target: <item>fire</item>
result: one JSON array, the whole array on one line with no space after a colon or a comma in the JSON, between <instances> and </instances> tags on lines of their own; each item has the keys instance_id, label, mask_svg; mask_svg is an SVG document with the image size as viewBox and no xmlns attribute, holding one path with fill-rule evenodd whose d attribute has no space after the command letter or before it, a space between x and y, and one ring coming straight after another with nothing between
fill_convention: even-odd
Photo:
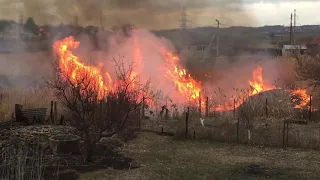
<instances>
[{"instance_id":1,"label":"fire","mask_svg":"<svg viewBox=\"0 0 320 180\"><path fill-rule=\"evenodd\" d=\"M293 102L295 102L299 100L300 100L300 103L296 105L296 108L302 108L308 104L308 101L309 103L311 99L310 98L310 97L307 93L305 89L297 89L292 91L291 90L291 94L297 96L299 96L299 99L293 99Z\"/></svg>"},{"instance_id":2,"label":"fire","mask_svg":"<svg viewBox=\"0 0 320 180\"><path fill-rule=\"evenodd\" d=\"M188 101L193 100L198 100L199 98L203 99L204 98L200 96L202 87L200 82L198 82L187 73L186 69L182 68L179 64L179 60L180 60L178 56L173 55L173 53L167 52L165 57L166 59L167 65L173 69L169 68L167 72L166 71L166 76L167 78L172 80L177 88L178 91L186 97Z\"/></svg>"},{"instance_id":3,"label":"fire","mask_svg":"<svg viewBox=\"0 0 320 180\"><path fill-rule=\"evenodd\" d=\"M241 100L236 101L235 99L231 99L226 101L224 104L216 106L214 109L216 111L229 111L239 107L239 106L251 96L267 91L276 89L280 89L282 88L277 88L276 86L265 83L263 79L263 68L259 66L253 71L252 78L253 79L248 81L249 85L250 85L251 91L249 91L247 95L243 95ZM302 108L306 106L310 101L310 97L305 89L297 89L295 90L291 90L287 91L292 95L290 96L295 96L297 97L293 99L293 102L301 101L294 107L298 108Z\"/></svg>"},{"instance_id":4,"label":"fire","mask_svg":"<svg viewBox=\"0 0 320 180\"><path fill-rule=\"evenodd\" d=\"M54 52L59 56L59 67L67 79L76 85L83 86L83 84L78 84L84 76L87 76L91 83L89 83L90 89L95 89L98 93L98 98L101 99L105 97L107 93L113 91L116 81L113 80L109 73L102 70L103 64L96 66L85 65L81 58L74 54L72 50L77 49L81 42L75 41L74 37L68 37L66 38L55 42L53 46ZM188 72L188 71L181 66L179 57L164 48L159 48L164 67L159 67L164 69L164 76L166 80L165 83L170 83L175 87L176 93L172 92L171 95L184 102L197 102L201 103L201 109L204 113L206 99L202 93L203 89L201 82L194 79ZM252 80L247 81L251 88L251 91L248 91L248 94L244 95L240 99L230 98L225 100L224 102L210 110L218 111L227 111L232 110L238 107L249 97L269 90L277 89L278 88L265 82L263 78L263 68L259 66L253 71ZM142 75L143 67L146 60L143 55L144 53L138 38L133 36L134 49L132 52L132 58L134 66L129 77L132 88L136 88L137 78ZM300 108L307 105L310 100L309 96L307 94L306 90L302 89L298 89L289 92L293 95L299 96L300 102L297 108ZM147 103L152 103L152 100L148 100ZM141 97L142 100L145 97Z\"/></svg>"},{"instance_id":5,"label":"fire","mask_svg":"<svg viewBox=\"0 0 320 180\"><path fill-rule=\"evenodd\" d=\"M111 76L107 73L103 73L101 66L97 66L99 67L85 65L77 56L73 54L72 49L77 49L81 42L75 41L73 37L68 37L64 39L57 41L53 46L54 51L59 57L59 67L65 78L72 82L76 86L84 86L84 84L88 84L89 88L97 91L98 95L98 99L105 97L106 93L112 90L112 81ZM78 82L84 81L82 80L86 81L81 83Z\"/></svg>"},{"instance_id":6,"label":"fire","mask_svg":"<svg viewBox=\"0 0 320 180\"><path fill-rule=\"evenodd\" d=\"M276 89L276 87L265 84L264 79L263 81L262 71L263 73L263 68L259 66L253 72L253 80L251 81L249 81L250 86L252 89L251 94L249 95L254 95L262 92L274 89Z\"/></svg>"}]
</instances>

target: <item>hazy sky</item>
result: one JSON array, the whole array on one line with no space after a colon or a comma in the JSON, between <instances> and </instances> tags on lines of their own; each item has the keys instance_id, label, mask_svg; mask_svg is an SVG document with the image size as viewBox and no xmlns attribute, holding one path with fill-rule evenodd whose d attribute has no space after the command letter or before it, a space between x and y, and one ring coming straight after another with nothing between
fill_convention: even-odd
<instances>
[{"instance_id":1,"label":"hazy sky","mask_svg":"<svg viewBox=\"0 0 320 180\"><path fill-rule=\"evenodd\" d=\"M215 19L219 19L223 24L230 25L258 26L269 25L289 25L290 13L297 9L297 25L314 24L320 24L317 11L320 7L320 0L306 0L302 1L296 0L267 0L263 1L255 0L0 0L0 18L7 19L18 19L19 12L23 12L25 17L33 16L38 24L51 23L73 23L76 15L80 24L87 25L91 24L96 25L100 25L101 11L103 15L103 23L105 27L109 27L126 23L131 23L144 28L155 29L163 29L179 27L179 20L182 7L186 7L189 21L189 26L194 27L215 25Z\"/></svg>"}]
</instances>

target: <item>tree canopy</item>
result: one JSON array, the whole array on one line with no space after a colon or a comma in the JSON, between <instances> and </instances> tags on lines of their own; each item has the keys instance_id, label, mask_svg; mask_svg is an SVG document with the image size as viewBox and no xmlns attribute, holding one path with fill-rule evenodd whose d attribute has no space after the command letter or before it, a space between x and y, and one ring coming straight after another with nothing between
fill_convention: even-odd
<instances>
[{"instance_id":1,"label":"tree canopy","mask_svg":"<svg viewBox=\"0 0 320 180\"><path fill-rule=\"evenodd\" d=\"M38 33L38 27L33 18L31 17L29 17L26 22L24 26L24 30L25 30L31 33L36 34Z\"/></svg>"}]
</instances>

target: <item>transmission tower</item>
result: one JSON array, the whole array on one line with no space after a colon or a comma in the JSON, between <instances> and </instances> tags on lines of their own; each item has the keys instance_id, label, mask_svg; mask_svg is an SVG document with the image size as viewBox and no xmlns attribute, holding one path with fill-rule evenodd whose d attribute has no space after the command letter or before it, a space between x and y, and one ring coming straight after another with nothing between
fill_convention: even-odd
<instances>
[{"instance_id":1,"label":"transmission tower","mask_svg":"<svg viewBox=\"0 0 320 180\"><path fill-rule=\"evenodd\" d=\"M181 22L180 26L181 30L184 30L188 28L187 23L189 20L187 18L186 8L184 7L183 7L180 19L179 21Z\"/></svg>"}]
</instances>

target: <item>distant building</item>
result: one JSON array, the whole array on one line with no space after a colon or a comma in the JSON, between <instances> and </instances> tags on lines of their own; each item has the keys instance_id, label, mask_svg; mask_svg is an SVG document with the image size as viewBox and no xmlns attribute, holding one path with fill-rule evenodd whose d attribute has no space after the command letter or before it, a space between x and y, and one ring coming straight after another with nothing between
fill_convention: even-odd
<instances>
[{"instance_id":1,"label":"distant building","mask_svg":"<svg viewBox=\"0 0 320 180\"><path fill-rule=\"evenodd\" d=\"M318 37L314 39L310 42L309 42L307 46L308 46L308 54L313 55L319 55L320 53L320 36L318 36Z\"/></svg>"},{"instance_id":2,"label":"distant building","mask_svg":"<svg viewBox=\"0 0 320 180\"><path fill-rule=\"evenodd\" d=\"M213 45L209 46L209 44L201 43L191 43L193 44L188 44L182 47L180 53L185 56L198 59L203 58L210 58L215 57L216 53L216 45Z\"/></svg>"},{"instance_id":3,"label":"distant building","mask_svg":"<svg viewBox=\"0 0 320 180\"><path fill-rule=\"evenodd\" d=\"M308 49L306 45L283 45L282 50L282 56L288 57L292 57L296 55L302 55L306 54L307 49Z\"/></svg>"}]
</instances>

